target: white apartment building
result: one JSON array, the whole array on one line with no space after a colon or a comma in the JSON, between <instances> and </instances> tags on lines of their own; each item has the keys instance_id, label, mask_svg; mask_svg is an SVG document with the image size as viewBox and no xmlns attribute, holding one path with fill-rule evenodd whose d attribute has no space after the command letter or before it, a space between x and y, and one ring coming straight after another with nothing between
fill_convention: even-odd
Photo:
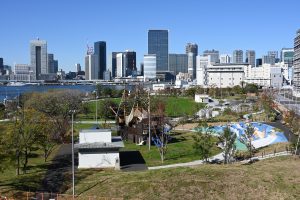
<instances>
[{"instance_id":1,"label":"white apartment building","mask_svg":"<svg viewBox=\"0 0 300 200\"><path fill-rule=\"evenodd\" d=\"M251 67L250 65L245 68L245 72L246 78L244 82L257 84L259 86L264 87L268 87L281 88L283 84L283 76L284 78L283 72L284 67L287 67L287 65L283 63L277 63L273 65L271 64L266 64L266 63L261 66L257 67Z\"/></svg>"},{"instance_id":2,"label":"white apartment building","mask_svg":"<svg viewBox=\"0 0 300 200\"><path fill-rule=\"evenodd\" d=\"M144 55L144 78L147 79L152 79L156 78L157 64L156 59L156 55L154 54L147 54L149 55Z\"/></svg>"}]
</instances>

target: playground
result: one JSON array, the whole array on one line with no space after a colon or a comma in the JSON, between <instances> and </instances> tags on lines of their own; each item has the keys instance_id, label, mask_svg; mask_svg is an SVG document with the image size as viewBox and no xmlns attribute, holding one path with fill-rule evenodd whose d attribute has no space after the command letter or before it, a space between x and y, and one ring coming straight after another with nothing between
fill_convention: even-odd
<instances>
[{"instance_id":1,"label":"playground","mask_svg":"<svg viewBox=\"0 0 300 200\"><path fill-rule=\"evenodd\" d=\"M238 123L229 124L230 130L237 135L236 144L236 146L237 150L241 150L242 151L247 150L246 146L240 141L241 137L244 135L248 125L251 124L254 128L254 136L252 139L252 143L255 149L268 146L273 144L285 142L289 142L288 141L283 132L281 132L273 126L258 122L244 123L246 122L240 122ZM226 126L227 125L224 125L220 126L213 126L209 128L209 131L213 134L217 136L219 136L223 131ZM194 130L199 130L199 127Z\"/></svg>"}]
</instances>

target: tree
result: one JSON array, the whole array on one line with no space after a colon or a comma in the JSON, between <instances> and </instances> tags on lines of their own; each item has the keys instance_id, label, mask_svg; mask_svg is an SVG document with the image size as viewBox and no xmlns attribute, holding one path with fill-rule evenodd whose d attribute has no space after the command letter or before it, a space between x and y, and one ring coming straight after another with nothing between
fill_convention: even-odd
<instances>
[{"instance_id":1,"label":"tree","mask_svg":"<svg viewBox=\"0 0 300 200\"><path fill-rule=\"evenodd\" d=\"M45 93L34 93L29 100L26 101L27 106L36 110L44 114L53 121L54 124L55 134L54 138L59 142L64 142L69 129L70 129L70 113L69 115L70 110L76 110L79 112L82 108L82 93L78 91L72 90L60 90L56 91L53 91Z\"/></svg>"},{"instance_id":2,"label":"tree","mask_svg":"<svg viewBox=\"0 0 300 200\"><path fill-rule=\"evenodd\" d=\"M109 119L114 119L115 117L115 115L111 109L112 108L116 108L119 106L116 103L110 100L106 99L102 100L104 101L101 101L99 108L98 107L99 111L100 117L104 119L105 121L105 126L106 124L106 120Z\"/></svg>"},{"instance_id":3,"label":"tree","mask_svg":"<svg viewBox=\"0 0 300 200\"><path fill-rule=\"evenodd\" d=\"M207 163L209 157L212 156L212 149L215 144L213 140L212 133L210 132L208 127L199 127L199 131L194 135L193 136L194 142L193 147L200 156L200 158L205 160Z\"/></svg>"},{"instance_id":4,"label":"tree","mask_svg":"<svg viewBox=\"0 0 300 200\"><path fill-rule=\"evenodd\" d=\"M243 92L243 90L240 85L235 85L232 89L233 94L242 94Z\"/></svg>"},{"instance_id":5,"label":"tree","mask_svg":"<svg viewBox=\"0 0 300 200\"><path fill-rule=\"evenodd\" d=\"M241 135L240 139L243 144L245 144L250 154L250 161L251 159L252 158L254 149L255 149L252 144L252 140L254 135L255 130L253 126L250 123L248 126L247 124L246 130L245 128L244 134Z\"/></svg>"},{"instance_id":6,"label":"tree","mask_svg":"<svg viewBox=\"0 0 300 200\"><path fill-rule=\"evenodd\" d=\"M8 139L9 147L15 151L15 155L17 171L17 175L19 175L20 164L23 164L22 168L24 173L26 173L28 162L29 157L31 152L37 149L37 136L41 130L39 124L40 117L39 113L32 109L27 109L23 108L19 109L19 116L16 116L16 120L13 127L9 132Z\"/></svg>"},{"instance_id":7,"label":"tree","mask_svg":"<svg viewBox=\"0 0 300 200\"><path fill-rule=\"evenodd\" d=\"M223 132L220 136L220 138L224 148L223 150L224 150L223 154L224 158L224 164L226 164L230 163L235 153L236 149L235 141L237 137L235 133L232 132L228 126L223 130Z\"/></svg>"}]
</instances>

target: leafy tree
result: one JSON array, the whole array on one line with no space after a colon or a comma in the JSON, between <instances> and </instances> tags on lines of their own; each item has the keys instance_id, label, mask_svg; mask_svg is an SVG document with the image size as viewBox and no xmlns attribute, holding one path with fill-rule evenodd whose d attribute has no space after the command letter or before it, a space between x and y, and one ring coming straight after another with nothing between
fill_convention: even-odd
<instances>
[{"instance_id":1,"label":"leafy tree","mask_svg":"<svg viewBox=\"0 0 300 200\"><path fill-rule=\"evenodd\" d=\"M212 136L212 133L210 132L208 127L199 127L199 131L194 135L193 136L194 142L193 147L200 156L200 158L206 160L204 161L208 162L208 158L212 156L212 149L215 144Z\"/></svg>"},{"instance_id":2,"label":"leafy tree","mask_svg":"<svg viewBox=\"0 0 300 200\"><path fill-rule=\"evenodd\" d=\"M232 89L233 94L242 94L243 92L243 90L240 85L235 85Z\"/></svg>"},{"instance_id":3,"label":"leafy tree","mask_svg":"<svg viewBox=\"0 0 300 200\"><path fill-rule=\"evenodd\" d=\"M244 134L241 135L240 139L243 144L245 144L250 154L250 160L251 160L255 148L253 146L252 141L254 134L255 130L253 126L250 123L248 126L247 124L246 130L245 128Z\"/></svg>"},{"instance_id":4,"label":"leafy tree","mask_svg":"<svg viewBox=\"0 0 300 200\"><path fill-rule=\"evenodd\" d=\"M16 162L17 171L17 175L19 175L20 164L23 164L22 168L24 173L26 173L28 162L29 157L32 151L37 150L37 135L43 130L41 130L39 125L40 115L39 113L32 109L27 109L23 108L21 109L20 110L20 114L16 118L16 119L15 123L13 127L9 132L8 139L9 147L15 151L16 152L15 156L17 163Z\"/></svg>"},{"instance_id":5,"label":"leafy tree","mask_svg":"<svg viewBox=\"0 0 300 200\"><path fill-rule=\"evenodd\" d=\"M247 84L244 89L245 93L258 93L258 86L255 84L249 83L251 84Z\"/></svg>"},{"instance_id":6,"label":"leafy tree","mask_svg":"<svg viewBox=\"0 0 300 200\"><path fill-rule=\"evenodd\" d=\"M64 142L66 138L66 134L70 127L70 110L76 110L79 112L82 108L82 102L81 104L82 97L82 93L78 91L70 90L60 90L44 93L34 93L30 99L26 101L29 108L32 108L44 114L51 119L54 123L55 134L54 138L60 142Z\"/></svg>"},{"instance_id":7,"label":"leafy tree","mask_svg":"<svg viewBox=\"0 0 300 200\"><path fill-rule=\"evenodd\" d=\"M221 133L220 138L224 148L223 151L224 149L223 157L224 155L224 164L226 164L230 163L235 153L236 149L235 141L237 137L235 133L231 132L230 128L227 126L224 130L222 134Z\"/></svg>"}]
</instances>

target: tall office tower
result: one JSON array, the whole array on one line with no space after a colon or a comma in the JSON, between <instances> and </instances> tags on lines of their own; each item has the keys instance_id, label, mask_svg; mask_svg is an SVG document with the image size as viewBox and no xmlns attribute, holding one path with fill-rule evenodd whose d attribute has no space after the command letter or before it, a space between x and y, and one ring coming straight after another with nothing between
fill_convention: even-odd
<instances>
[{"instance_id":1,"label":"tall office tower","mask_svg":"<svg viewBox=\"0 0 300 200\"><path fill-rule=\"evenodd\" d=\"M284 62L285 65L286 63L289 67L293 66L294 52L294 48L282 48L281 53L281 62Z\"/></svg>"},{"instance_id":2,"label":"tall office tower","mask_svg":"<svg viewBox=\"0 0 300 200\"><path fill-rule=\"evenodd\" d=\"M30 43L30 49L31 61L31 65L33 72L35 76L35 79L39 80L41 76L41 74L46 74L48 73L47 50L47 43L45 40L41 40L37 39L38 40L31 40Z\"/></svg>"},{"instance_id":3,"label":"tall office tower","mask_svg":"<svg viewBox=\"0 0 300 200\"><path fill-rule=\"evenodd\" d=\"M117 54L116 55L116 77L124 77L125 75L125 71L123 67L124 67L123 62L123 53L121 52Z\"/></svg>"},{"instance_id":4,"label":"tall office tower","mask_svg":"<svg viewBox=\"0 0 300 200\"><path fill-rule=\"evenodd\" d=\"M111 73L112 78L117 77L117 62L116 55L119 53L123 53L121 52L112 52L111 65L111 69L112 75Z\"/></svg>"},{"instance_id":5,"label":"tall office tower","mask_svg":"<svg viewBox=\"0 0 300 200\"><path fill-rule=\"evenodd\" d=\"M54 73L57 73L58 71L58 60L55 60L53 61L54 65Z\"/></svg>"},{"instance_id":6,"label":"tall office tower","mask_svg":"<svg viewBox=\"0 0 300 200\"><path fill-rule=\"evenodd\" d=\"M175 77L179 72L186 73L188 72L188 56L185 54L169 54L169 70Z\"/></svg>"},{"instance_id":7,"label":"tall office tower","mask_svg":"<svg viewBox=\"0 0 300 200\"><path fill-rule=\"evenodd\" d=\"M193 53L196 57L198 54L198 45L195 43L187 43L186 48L186 54L191 53Z\"/></svg>"},{"instance_id":8,"label":"tall office tower","mask_svg":"<svg viewBox=\"0 0 300 200\"><path fill-rule=\"evenodd\" d=\"M226 54L222 54L221 56L220 54L220 63L227 64L231 62L231 58L230 55Z\"/></svg>"},{"instance_id":9,"label":"tall office tower","mask_svg":"<svg viewBox=\"0 0 300 200\"><path fill-rule=\"evenodd\" d=\"M48 54L47 58L48 64L48 73L54 73L54 55L52 54Z\"/></svg>"},{"instance_id":10,"label":"tall office tower","mask_svg":"<svg viewBox=\"0 0 300 200\"><path fill-rule=\"evenodd\" d=\"M143 76L144 76L144 63L142 61L140 64L140 75Z\"/></svg>"},{"instance_id":11,"label":"tall office tower","mask_svg":"<svg viewBox=\"0 0 300 200\"><path fill-rule=\"evenodd\" d=\"M188 56L188 74L189 72L192 76L194 80L196 77L196 57L198 54L198 45L194 43L187 43L186 48L186 53Z\"/></svg>"},{"instance_id":12,"label":"tall office tower","mask_svg":"<svg viewBox=\"0 0 300 200\"><path fill-rule=\"evenodd\" d=\"M75 66L77 72L80 72L81 71L81 67L80 63L76 63Z\"/></svg>"},{"instance_id":13,"label":"tall office tower","mask_svg":"<svg viewBox=\"0 0 300 200\"><path fill-rule=\"evenodd\" d=\"M98 55L94 54L88 54L90 55L86 55L85 60L85 79L88 80L98 80L99 70L99 60Z\"/></svg>"},{"instance_id":14,"label":"tall office tower","mask_svg":"<svg viewBox=\"0 0 300 200\"><path fill-rule=\"evenodd\" d=\"M234 50L233 53L233 58L232 63L236 64L240 64L243 63L243 50Z\"/></svg>"},{"instance_id":15,"label":"tall office tower","mask_svg":"<svg viewBox=\"0 0 300 200\"><path fill-rule=\"evenodd\" d=\"M194 80L196 77L196 55L193 53L191 52L187 54L188 58L188 66L187 64L188 69L188 73L193 76L192 77Z\"/></svg>"},{"instance_id":16,"label":"tall office tower","mask_svg":"<svg viewBox=\"0 0 300 200\"><path fill-rule=\"evenodd\" d=\"M123 66L125 67L123 67L125 71L124 73L125 77L130 76L136 75L137 70L136 63L136 52L127 50L124 52L123 53Z\"/></svg>"},{"instance_id":17,"label":"tall office tower","mask_svg":"<svg viewBox=\"0 0 300 200\"><path fill-rule=\"evenodd\" d=\"M157 65L156 60L156 55L154 54L151 55L147 54L149 55L144 55L144 78L151 79L155 79L156 77L156 70L157 68L156 63Z\"/></svg>"},{"instance_id":18,"label":"tall office tower","mask_svg":"<svg viewBox=\"0 0 300 200\"><path fill-rule=\"evenodd\" d=\"M272 55L264 55L262 58L262 64L269 64L274 65L276 61L276 58Z\"/></svg>"},{"instance_id":19,"label":"tall office tower","mask_svg":"<svg viewBox=\"0 0 300 200\"><path fill-rule=\"evenodd\" d=\"M278 56L278 51L268 51L268 56L276 58L275 59L275 63L281 62L280 61L280 60Z\"/></svg>"},{"instance_id":20,"label":"tall office tower","mask_svg":"<svg viewBox=\"0 0 300 200\"><path fill-rule=\"evenodd\" d=\"M258 58L257 60L256 58L256 67L258 67L262 65L262 58Z\"/></svg>"},{"instance_id":21,"label":"tall office tower","mask_svg":"<svg viewBox=\"0 0 300 200\"><path fill-rule=\"evenodd\" d=\"M256 61L255 51L253 50L247 50L246 53L246 63L247 63L253 67L255 67Z\"/></svg>"},{"instance_id":22,"label":"tall office tower","mask_svg":"<svg viewBox=\"0 0 300 200\"><path fill-rule=\"evenodd\" d=\"M168 30L149 30L148 33L148 54L155 54L156 56L156 71L161 72L169 71L168 70ZM146 57L147 59L148 61L148 57Z\"/></svg>"},{"instance_id":23,"label":"tall office tower","mask_svg":"<svg viewBox=\"0 0 300 200\"><path fill-rule=\"evenodd\" d=\"M300 97L300 29L299 29L296 34L296 36L294 40L294 73L293 77L294 87L298 97L299 95Z\"/></svg>"},{"instance_id":24,"label":"tall office tower","mask_svg":"<svg viewBox=\"0 0 300 200\"><path fill-rule=\"evenodd\" d=\"M210 59L210 61L212 64L219 63L219 51L212 49L214 50L207 50L203 52L203 56L210 56L211 61Z\"/></svg>"},{"instance_id":25,"label":"tall office tower","mask_svg":"<svg viewBox=\"0 0 300 200\"><path fill-rule=\"evenodd\" d=\"M4 67L3 62L3 58L0 58L0 73L2 69L3 71Z\"/></svg>"},{"instance_id":26,"label":"tall office tower","mask_svg":"<svg viewBox=\"0 0 300 200\"><path fill-rule=\"evenodd\" d=\"M98 59L98 79L103 79L103 74L106 70L106 42L104 41L99 41L94 43L94 54L97 55Z\"/></svg>"}]
</instances>

